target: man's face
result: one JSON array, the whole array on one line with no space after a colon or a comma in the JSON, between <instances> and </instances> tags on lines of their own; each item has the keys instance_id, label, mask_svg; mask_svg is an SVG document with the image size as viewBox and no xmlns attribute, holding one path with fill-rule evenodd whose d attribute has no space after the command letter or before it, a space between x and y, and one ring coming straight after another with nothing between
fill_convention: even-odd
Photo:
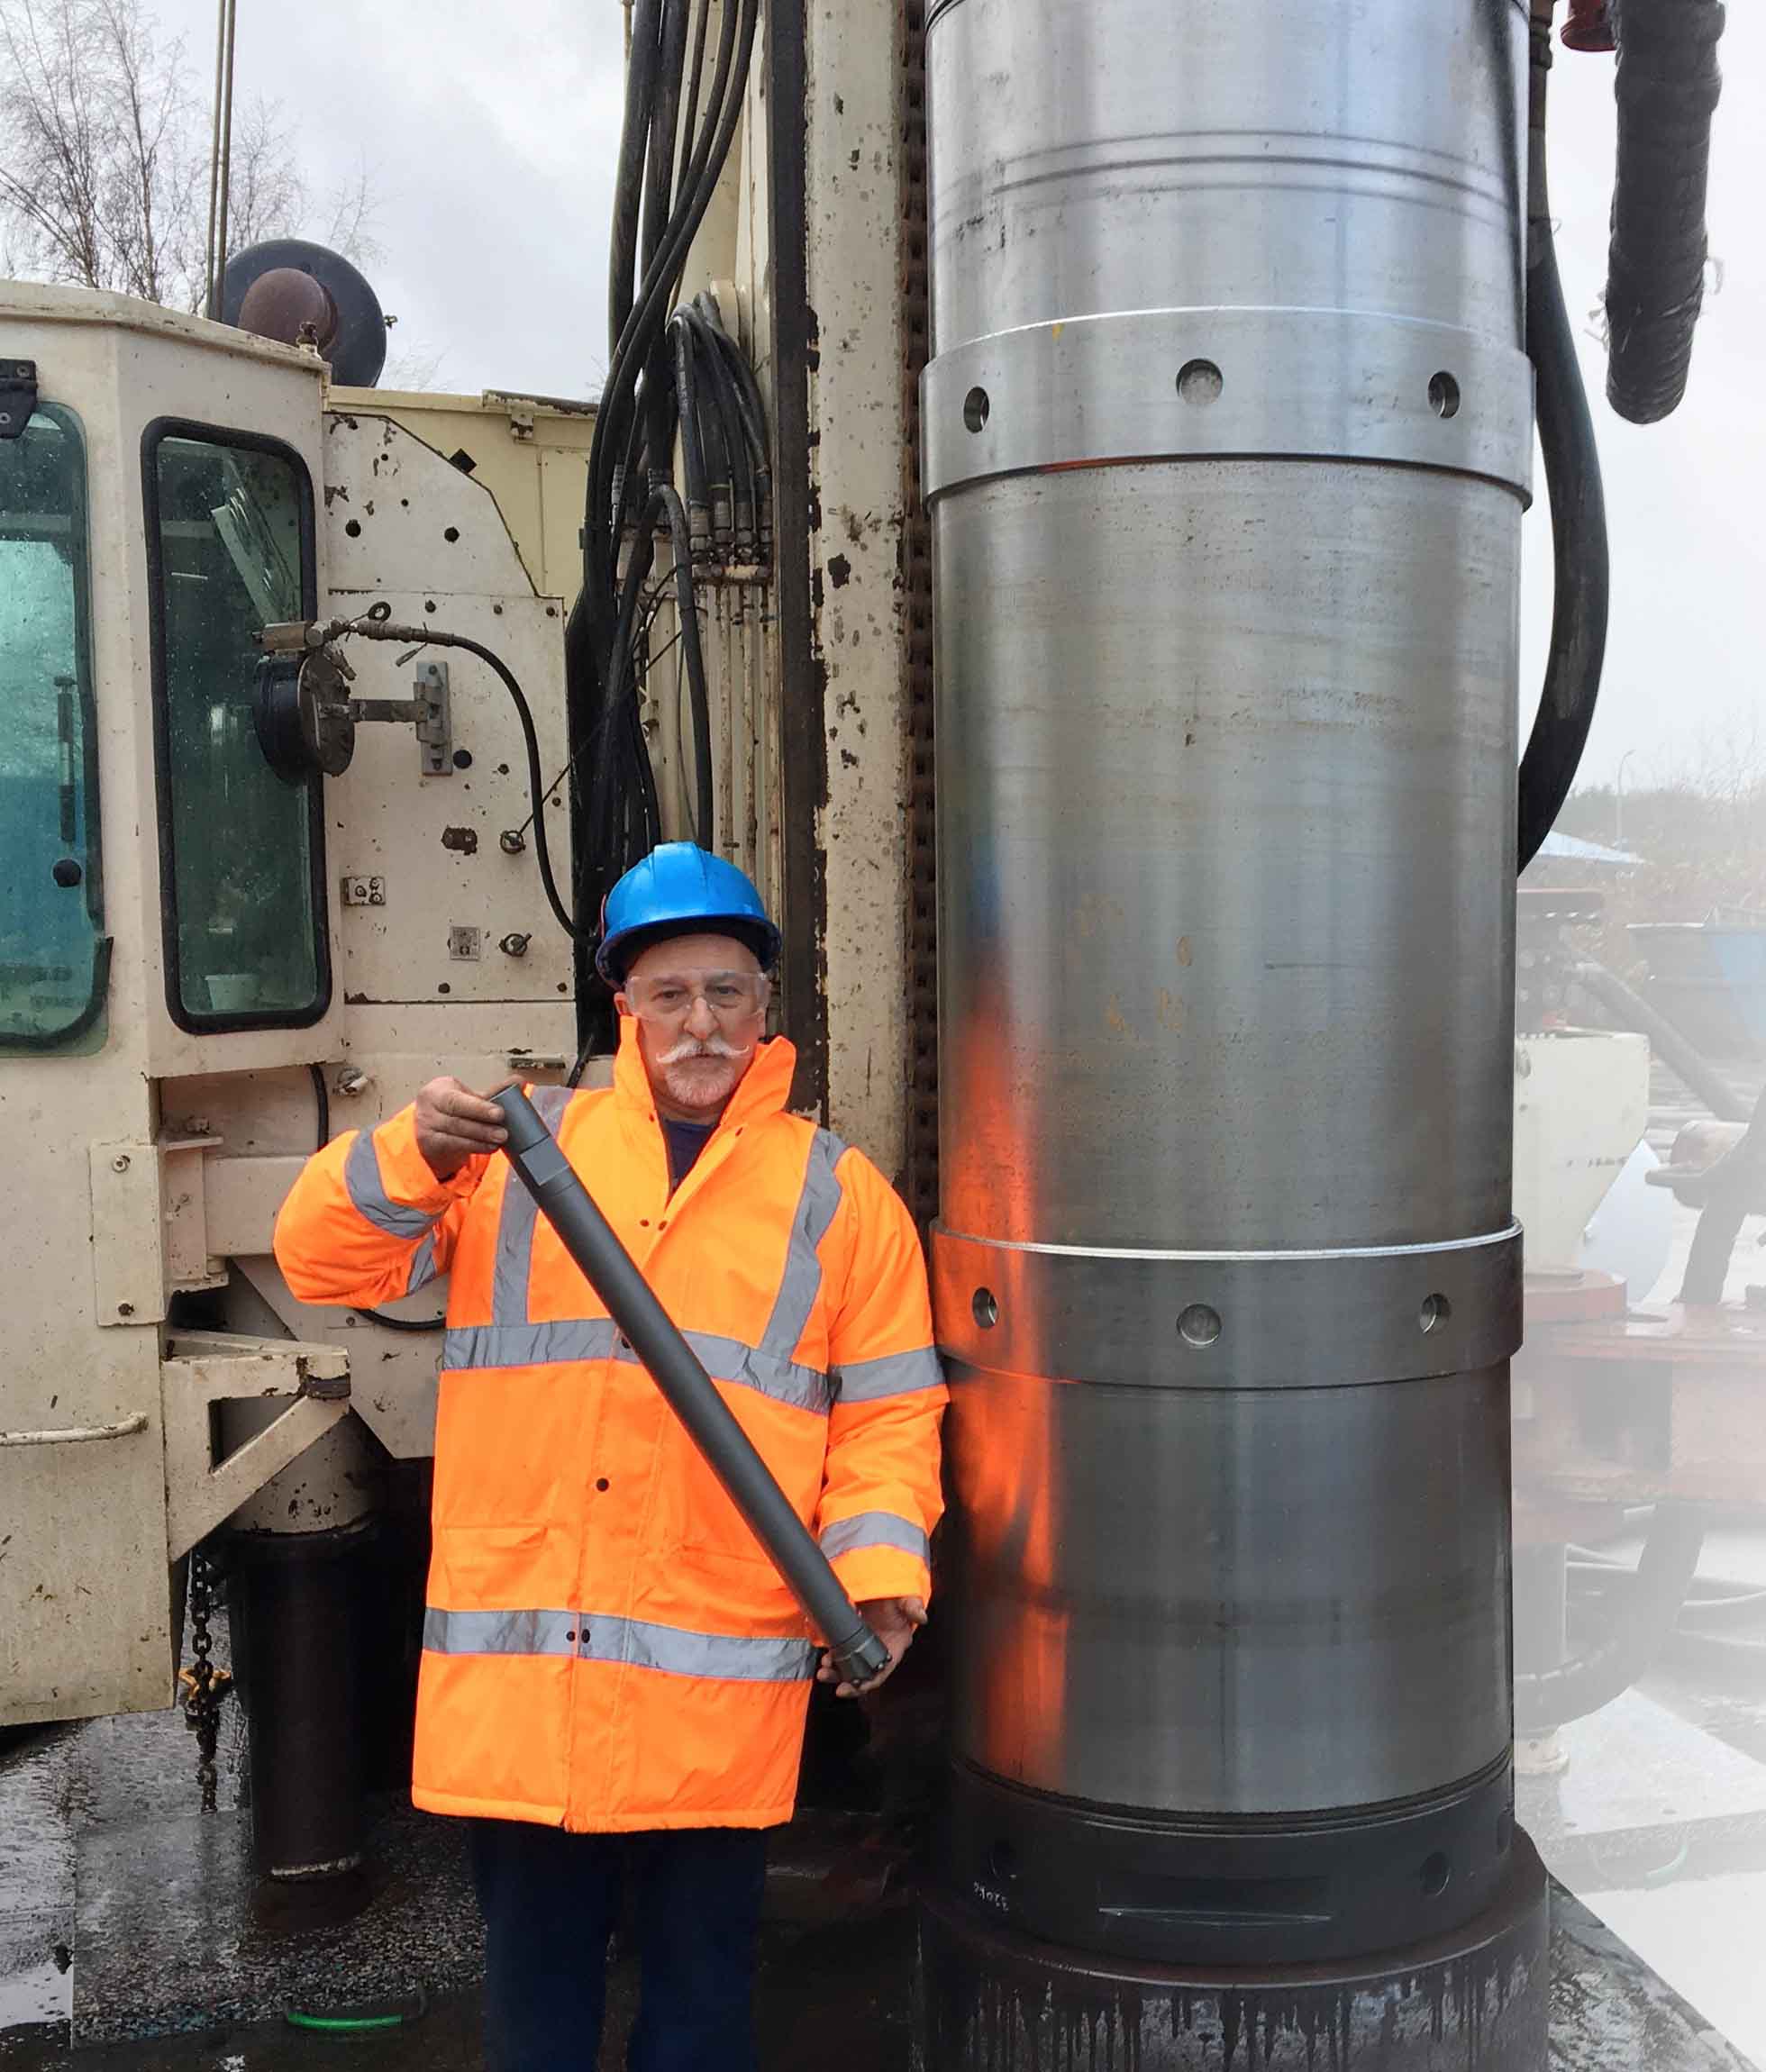
<instances>
[{"instance_id":1,"label":"man's face","mask_svg":"<svg viewBox=\"0 0 1766 2072\"><path fill-rule=\"evenodd\" d=\"M659 1112L673 1119L710 1122L719 1115L748 1069L762 1036L769 987L752 950L737 939L714 934L675 937L647 947L633 962L615 1001L620 1012L635 1016L642 1055Z\"/></svg>"}]
</instances>

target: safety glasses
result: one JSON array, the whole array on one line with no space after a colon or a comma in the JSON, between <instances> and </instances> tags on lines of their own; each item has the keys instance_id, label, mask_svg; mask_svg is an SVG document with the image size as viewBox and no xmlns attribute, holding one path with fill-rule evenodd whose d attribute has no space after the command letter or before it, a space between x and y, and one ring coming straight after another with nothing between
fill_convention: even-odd
<instances>
[{"instance_id":1,"label":"safety glasses","mask_svg":"<svg viewBox=\"0 0 1766 2072\"><path fill-rule=\"evenodd\" d=\"M669 1024L684 1021L700 998L720 1022L737 1022L762 1012L770 995L770 980L761 973L733 971L699 974L652 974L627 978L623 989L633 1013L644 1020Z\"/></svg>"}]
</instances>

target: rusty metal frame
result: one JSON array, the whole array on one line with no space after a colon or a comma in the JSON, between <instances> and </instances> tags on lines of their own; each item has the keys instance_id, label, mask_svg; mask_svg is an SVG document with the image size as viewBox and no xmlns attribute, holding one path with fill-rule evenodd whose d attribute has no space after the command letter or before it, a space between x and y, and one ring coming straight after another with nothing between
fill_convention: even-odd
<instances>
[{"instance_id":1,"label":"rusty metal frame","mask_svg":"<svg viewBox=\"0 0 1766 2072\"><path fill-rule=\"evenodd\" d=\"M813 646L811 556L818 523L811 465L808 379L817 354L816 321L808 302L806 185L807 75L804 0L779 0L766 10L769 181L769 203L772 279L776 604L778 623L782 868L785 933L779 972L785 1028L799 1051L794 1105L825 1116L829 1087L825 937L826 888L819 822L827 795L824 671Z\"/></svg>"}]
</instances>

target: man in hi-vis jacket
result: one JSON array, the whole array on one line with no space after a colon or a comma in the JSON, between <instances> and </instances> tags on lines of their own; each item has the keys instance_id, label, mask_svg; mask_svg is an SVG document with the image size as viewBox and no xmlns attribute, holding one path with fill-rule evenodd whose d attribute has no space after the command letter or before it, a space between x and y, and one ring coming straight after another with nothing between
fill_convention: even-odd
<instances>
[{"instance_id":1,"label":"man in hi-vis jacket","mask_svg":"<svg viewBox=\"0 0 1766 2072\"><path fill-rule=\"evenodd\" d=\"M434 1530L416 1724L414 1797L420 1808L474 1818L475 1867L486 1922L489 2061L508 2072L553 2072L597 2061L606 1939L629 1880L642 1974L633 2072L742 2072L756 2066L750 2006L767 1830L792 1814L810 1678L833 1678L788 1590L504 1159L499 1109L445 1077L377 1131L341 1136L311 1159L278 1217L275 1252L293 1293L308 1303L372 1305L451 1275L435 1444ZM863 1154L787 1110L795 1052L763 1031L778 934L744 874L690 844L660 847L608 895L597 964L619 995L620 1046L611 1090L533 1090L562 1149L890 1652L892 1668L926 1614L928 1539L941 1511L938 1434L945 1392L932 1331L924 1260L906 1207Z\"/></svg>"}]
</instances>

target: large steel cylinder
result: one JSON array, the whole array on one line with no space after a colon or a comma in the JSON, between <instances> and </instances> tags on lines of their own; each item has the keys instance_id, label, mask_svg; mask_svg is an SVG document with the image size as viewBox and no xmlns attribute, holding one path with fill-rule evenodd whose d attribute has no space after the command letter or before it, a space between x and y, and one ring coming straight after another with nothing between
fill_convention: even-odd
<instances>
[{"instance_id":1,"label":"large steel cylinder","mask_svg":"<svg viewBox=\"0 0 1766 2072\"><path fill-rule=\"evenodd\" d=\"M951 1364L958 1748L950 1874L967 1902L1011 1931L1135 1960L1325 1961L1453 1931L1512 1886L1507 1361L1519 1339L1519 1240L1509 1208L1519 540L1531 462L1531 375L1523 350L1525 7L1502 0L934 0L927 34L933 356L923 395L935 577L942 1213L933 1249L939 1336Z\"/></svg>"}]
</instances>

